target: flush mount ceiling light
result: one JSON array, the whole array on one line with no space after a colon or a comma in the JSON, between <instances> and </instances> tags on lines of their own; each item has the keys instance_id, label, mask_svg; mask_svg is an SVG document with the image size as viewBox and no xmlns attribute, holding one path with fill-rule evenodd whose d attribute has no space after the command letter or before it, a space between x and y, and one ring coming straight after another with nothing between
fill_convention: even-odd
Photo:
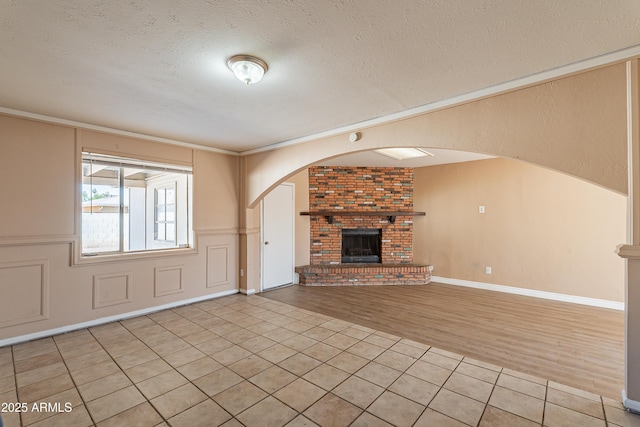
<instances>
[{"instance_id":1,"label":"flush mount ceiling light","mask_svg":"<svg viewBox=\"0 0 640 427\"><path fill-rule=\"evenodd\" d=\"M228 59L227 64L237 78L248 85L259 82L268 69L267 63L258 58L247 55L237 55Z\"/></svg>"},{"instance_id":2,"label":"flush mount ceiling light","mask_svg":"<svg viewBox=\"0 0 640 427\"><path fill-rule=\"evenodd\" d=\"M382 149L374 150L375 152L397 160L403 160L413 158L423 157L428 156L433 156L435 155L423 149L415 148L388 148L386 149Z\"/></svg>"}]
</instances>

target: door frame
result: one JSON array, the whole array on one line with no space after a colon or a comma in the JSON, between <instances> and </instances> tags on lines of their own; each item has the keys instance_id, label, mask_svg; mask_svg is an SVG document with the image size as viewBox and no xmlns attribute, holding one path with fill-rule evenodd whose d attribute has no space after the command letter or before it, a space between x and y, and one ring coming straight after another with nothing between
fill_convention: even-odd
<instances>
[{"instance_id":1,"label":"door frame","mask_svg":"<svg viewBox=\"0 0 640 427\"><path fill-rule=\"evenodd\" d=\"M264 273L265 265L264 258L265 238L264 234L265 224L264 220L265 206L264 201L268 194L260 201L260 290L261 292L265 290L264 283ZM286 186L291 187L292 195L291 224L292 228L291 255L291 264L292 268L291 273L291 284L293 284L295 279L295 183L283 182L277 186Z\"/></svg>"}]
</instances>

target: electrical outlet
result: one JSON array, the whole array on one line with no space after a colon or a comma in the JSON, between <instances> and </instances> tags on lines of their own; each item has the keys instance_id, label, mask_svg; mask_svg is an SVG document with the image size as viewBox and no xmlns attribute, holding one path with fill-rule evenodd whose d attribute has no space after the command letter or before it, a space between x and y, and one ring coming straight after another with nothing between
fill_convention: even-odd
<instances>
[{"instance_id":1,"label":"electrical outlet","mask_svg":"<svg viewBox=\"0 0 640 427\"><path fill-rule=\"evenodd\" d=\"M492 267L488 266L486 266L485 269L485 273L489 275L492 274Z\"/></svg>"},{"instance_id":2,"label":"electrical outlet","mask_svg":"<svg viewBox=\"0 0 640 427\"><path fill-rule=\"evenodd\" d=\"M478 210L480 214L484 214L485 212L485 207L484 205L480 205Z\"/></svg>"}]
</instances>

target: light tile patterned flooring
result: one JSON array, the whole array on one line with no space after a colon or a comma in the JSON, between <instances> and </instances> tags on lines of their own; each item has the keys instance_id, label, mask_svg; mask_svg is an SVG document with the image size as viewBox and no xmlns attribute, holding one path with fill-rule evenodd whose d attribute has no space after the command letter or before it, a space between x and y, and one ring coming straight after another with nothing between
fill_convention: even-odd
<instances>
[{"instance_id":1,"label":"light tile patterned flooring","mask_svg":"<svg viewBox=\"0 0 640 427\"><path fill-rule=\"evenodd\" d=\"M467 426L640 426L640 417L625 412L620 403L597 395L485 363L402 338L256 296L233 295L0 349L0 403L27 403L27 411L3 413L5 426L221 426ZM33 411L33 403L49 403L48 411ZM74 408L69 412L63 412L67 403Z\"/></svg>"}]
</instances>

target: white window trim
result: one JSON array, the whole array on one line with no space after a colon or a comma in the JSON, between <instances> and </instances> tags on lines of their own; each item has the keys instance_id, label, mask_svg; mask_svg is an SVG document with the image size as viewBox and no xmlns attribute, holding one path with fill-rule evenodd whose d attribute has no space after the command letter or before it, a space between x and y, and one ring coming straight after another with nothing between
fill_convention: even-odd
<instances>
[{"instance_id":1,"label":"white window trim","mask_svg":"<svg viewBox=\"0 0 640 427\"><path fill-rule=\"evenodd\" d=\"M76 161L75 181L77 190L76 195L75 224L76 234L71 244L71 265L87 265L103 263L119 262L127 260L149 259L163 257L199 254L198 245L198 234L193 228L193 205L192 201L193 193L187 201L189 210L188 231L192 237L188 247L149 249L139 251L119 252L111 252L86 255L82 253L82 174L83 154L89 153L95 160L116 157L127 161L121 165L139 167L145 164L165 171L191 173L191 191L193 191L193 170L192 166L159 162L150 160L128 158L126 155L118 156L105 155L97 153L93 150L78 149Z\"/></svg>"},{"instance_id":2,"label":"white window trim","mask_svg":"<svg viewBox=\"0 0 640 427\"><path fill-rule=\"evenodd\" d=\"M149 250L136 252L114 253L85 256L81 255L81 242L79 237L73 244L74 247L73 252L74 254L73 265L87 265L100 263L119 262L127 260L134 260L154 258L174 256L198 254L197 234L194 232L193 243L193 247L183 248L159 249Z\"/></svg>"}]
</instances>

